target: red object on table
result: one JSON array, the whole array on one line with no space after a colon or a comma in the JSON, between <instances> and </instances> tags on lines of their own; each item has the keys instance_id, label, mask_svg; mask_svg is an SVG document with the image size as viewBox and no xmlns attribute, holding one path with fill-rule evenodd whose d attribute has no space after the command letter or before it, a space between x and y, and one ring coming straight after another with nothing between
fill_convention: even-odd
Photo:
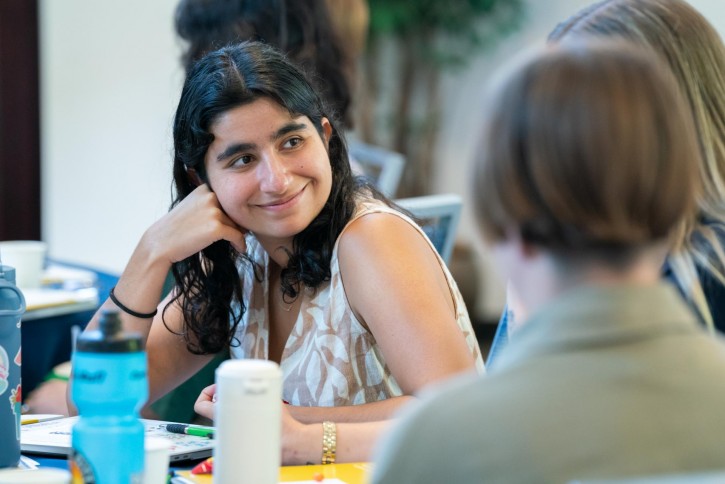
<instances>
[{"instance_id":1,"label":"red object on table","mask_svg":"<svg viewBox=\"0 0 725 484\"><path fill-rule=\"evenodd\" d=\"M195 466L191 471L192 474L211 474L213 469L213 457L209 457L209 458Z\"/></svg>"}]
</instances>

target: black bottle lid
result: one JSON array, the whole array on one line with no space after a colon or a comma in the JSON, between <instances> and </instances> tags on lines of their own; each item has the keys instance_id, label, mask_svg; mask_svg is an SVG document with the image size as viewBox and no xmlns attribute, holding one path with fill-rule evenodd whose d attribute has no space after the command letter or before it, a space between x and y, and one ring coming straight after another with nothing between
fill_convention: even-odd
<instances>
[{"instance_id":1,"label":"black bottle lid","mask_svg":"<svg viewBox=\"0 0 725 484\"><path fill-rule=\"evenodd\" d=\"M133 332L123 332L120 316L118 310L107 309L103 309L101 315L98 329L82 333L76 343L76 351L82 352L101 353L114 353L139 352L144 350L143 340L140 334Z\"/></svg>"}]
</instances>

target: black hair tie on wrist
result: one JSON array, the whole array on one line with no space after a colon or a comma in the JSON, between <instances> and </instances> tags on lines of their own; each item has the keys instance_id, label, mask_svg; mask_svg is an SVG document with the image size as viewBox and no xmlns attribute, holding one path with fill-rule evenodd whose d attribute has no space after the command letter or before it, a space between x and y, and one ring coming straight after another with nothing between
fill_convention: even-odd
<instances>
[{"instance_id":1,"label":"black hair tie on wrist","mask_svg":"<svg viewBox=\"0 0 725 484\"><path fill-rule=\"evenodd\" d=\"M124 312L128 314L137 318L146 319L150 319L154 317L157 313L157 309L150 313L141 313L133 310L127 307L120 302L116 297L114 293L115 286L109 291L109 297L116 306Z\"/></svg>"}]
</instances>

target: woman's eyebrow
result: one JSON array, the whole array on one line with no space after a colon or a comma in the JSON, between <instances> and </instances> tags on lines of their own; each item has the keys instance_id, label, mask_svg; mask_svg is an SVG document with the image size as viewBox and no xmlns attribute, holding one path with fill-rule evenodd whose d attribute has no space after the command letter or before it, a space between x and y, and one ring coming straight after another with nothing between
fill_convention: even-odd
<instances>
[{"instance_id":1,"label":"woman's eyebrow","mask_svg":"<svg viewBox=\"0 0 725 484\"><path fill-rule=\"evenodd\" d=\"M255 150L258 146L254 143L236 143L229 146L217 155L217 161L222 161L241 152ZM287 123L273 133L270 138L273 142L292 132L305 130L308 126L304 123L295 122L291 122Z\"/></svg>"},{"instance_id":2,"label":"woman's eyebrow","mask_svg":"<svg viewBox=\"0 0 725 484\"><path fill-rule=\"evenodd\" d=\"M290 132L301 131L307 128L307 124L301 122L297 122L291 121L280 128L272 135L271 140L274 141L290 133Z\"/></svg>"},{"instance_id":3,"label":"woman's eyebrow","mask_svg":"<svg viewBox=\"0 0 725 484\"><path fill-rule=\"evenodd\" d=\"M254 150L256 148L256 144L252 143L236 143L229 146L223 151L217 155L217 161L221 161L237 154L241 152Z\"/></svg>"}]
</instances>

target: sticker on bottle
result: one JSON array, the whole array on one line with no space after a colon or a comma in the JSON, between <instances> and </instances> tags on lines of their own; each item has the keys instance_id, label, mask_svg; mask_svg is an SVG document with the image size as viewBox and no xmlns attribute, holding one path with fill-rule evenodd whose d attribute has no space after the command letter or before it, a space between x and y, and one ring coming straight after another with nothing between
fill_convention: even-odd
<instances>
[{"instance_id":1,"label":"sticker on bottle","mask_svg":"<svg viewBox=\"0 0 725 484\"><path fill-rule=\"evenodd\" d=\"M7 389L9 385L8 380L9 379L10 365L9 359L6 350L0 345L0 395L4 394Z\"/></svg>"}]
</instances>

